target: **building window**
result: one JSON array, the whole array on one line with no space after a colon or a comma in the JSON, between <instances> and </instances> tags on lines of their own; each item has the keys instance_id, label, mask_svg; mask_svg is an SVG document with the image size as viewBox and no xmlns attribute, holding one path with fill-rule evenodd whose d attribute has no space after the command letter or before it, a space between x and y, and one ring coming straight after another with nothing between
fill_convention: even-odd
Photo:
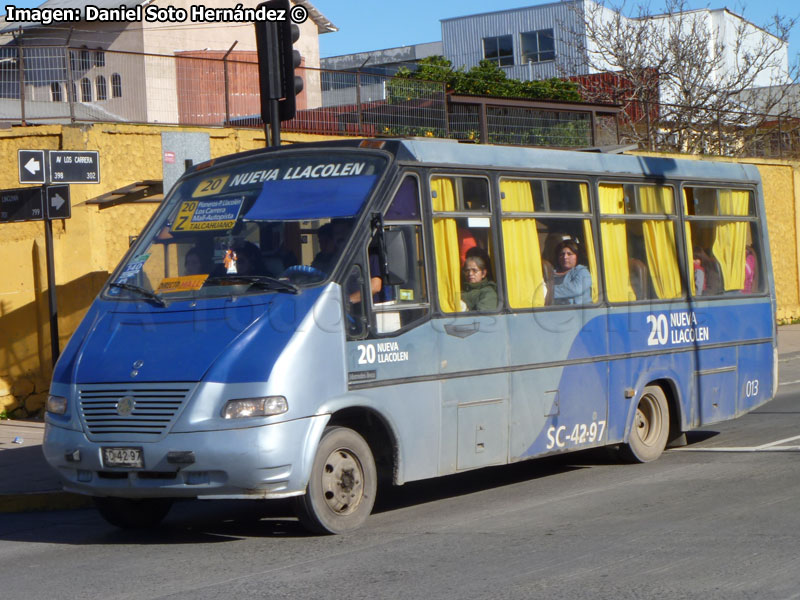
<instances>
[{"instance_id":1,"label":"building window","mask_svg":"<svg viewBox=\"0 0 800 600\"><path fill-rule=\"evenodd\" d=\"M61 102L63 99L61 85L59 82L51 82L51 100L54 102Z\"/></svg>"},{"instance_id":2,"label":"building window","mask_svg":"<svg viewBox=\"0 0 800 600\"><path fill-rule=\"evenodd\" d=\"M111 78L112 96L114 98L122 98L122 88L121 77L118 73L114 73Z\"/></svg>"},{"instance_id":3,"label":"building window","mask_svg":"<svg viewBox=\"0 0 800 600\"><path fill-rule=\"evenodd\" d=\"M503 36L484 38L483 42L484 58L492 61L496 63L500 66L506 66L514 64L512 35L505 35Z\"/></svg>"},{"instance_id":4,"label":"building window","mask_svg":"<svg viewBox=\"0 0 800 600\"><path fill-rule=\"evenodd\" d=\"M105 54L103 49L97 49L94 53L94 65L97 67L101 67L105 66Z\"/></svg>"},{"instance_id":5,"label":"building window","mask_svg":"<svg viewBox=\"0 0 800 600\"><path fill-rule=\"evenodd\" d=\"M107 87L106 78L103 76L98 76L96 79L96 93L98 101L107 100Z\"/></svg>"},{"instance_id":6,"label":"building window","mask_svg":"<svg viewBox=\"0 0 800 600\"><path fill-rule=\"evenodd\" d=\"M521 34L521 51L523 63L550 61L555 59L554 38L554 34L553 29L545 29L537 31L527 32Z\"/></svg>"},{"instance_id":7,"label":"building window","mask_svg":"<svg viewBox=\"0 0 800 600\"><path fill-rule=\"evenodd\" d=\"M75 81L71 82L71 101L76 101L77 99L77 87Z\"/></svg>"},{"instance_id":8,"label":"building window","mask_svg":"<svg viewBox=\"0 0 800 600\"><path fill-rule=\"evenodd\" d=\"M88 78L83 78L81 81L81 102L92 102L92 87L91 83Z\"/></svg>"},{"instance_id":9,"label":"building window","mask_svg":"<svg viewBox=\"0 0 800 600\"><path fill-rule=\"evenodd\" d=\"M81 70L87 70L91 68L91 64L90 53L88 49L80 50L80 66Z\"/></svg>"}]
</instances>

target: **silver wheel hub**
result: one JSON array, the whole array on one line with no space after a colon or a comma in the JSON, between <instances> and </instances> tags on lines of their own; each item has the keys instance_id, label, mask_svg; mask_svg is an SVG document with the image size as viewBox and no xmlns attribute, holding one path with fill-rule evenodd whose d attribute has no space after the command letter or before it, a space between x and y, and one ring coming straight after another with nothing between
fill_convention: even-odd
<instances>
[{"instance_id":1,"label":"silver wheel hub","mask_svg":"<svg viewBox=\"0 0 800 600\"><path fill-rule=\"evenodd\" d=\"M363 472L360 462L354 454L346 449L337 449L329 455L323 468L322 477L322 486L323 496L327 504L332 511L341 515L349 514L356 510L363 496L364 490L363 485L364 479Z\"/></svg>"}]
</instances>

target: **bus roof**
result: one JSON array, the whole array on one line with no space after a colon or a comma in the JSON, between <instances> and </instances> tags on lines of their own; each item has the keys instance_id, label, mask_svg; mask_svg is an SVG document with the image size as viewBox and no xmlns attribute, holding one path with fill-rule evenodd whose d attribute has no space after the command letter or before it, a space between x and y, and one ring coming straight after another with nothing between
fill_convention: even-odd
<instances>
[{"instance_id":1,"label":"bus roof","mask_svg":"<svg viewBox=\"0 0 800 600\"><path fill-rule=\"evenodd\" d=\"M333 149L380 148L393 154L398 161L419 163L434 166L444 166L507 169L521 169L570 174L587 174L640 177L718 181L757 184L762 181L756 165L713 160L698 160L664 157L553 149L459 143L455 140L378 138L374 139L350 138L352 139L292 144L275 148L258 149L214 159L205 165L219 165L232 160L261 156L266 153L301 151L305 149Z\"/></svg>"},{"instance_id":2,"label":"bus roof","mask_svg":"<svg viewBox=\"0 0 800 600\"><path fill-rule=\"evenodd\" d=\"M414 140L400 140L400 146L407 151L409 157L404 157L402 152L396 153L399 160L407 159L429 164L533 169L547 171L559 171L567 173L590 173L616 175L634 175L661 178L703 179L757 183L761 181L758 170L754 165L720 161L679 159L664 157L629 155L533 148L454 143L446 140Z\"/></svg>"}]
</instances>

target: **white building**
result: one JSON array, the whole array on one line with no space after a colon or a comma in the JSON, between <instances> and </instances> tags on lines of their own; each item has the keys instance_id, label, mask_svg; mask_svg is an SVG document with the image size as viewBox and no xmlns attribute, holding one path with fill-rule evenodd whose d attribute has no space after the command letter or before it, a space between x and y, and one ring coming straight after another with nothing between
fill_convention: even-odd
<instances>
[{"instance_id":1,"label":"white building","mask_svg":"<svg viewBox=\"0 0 800 600\"><path fill-rule=\"evenodd\" d=\"M47 24L35 21L5 23L0 29L0 60L8 63L0 76L0 98L20 98L18 67L19 46L23 45L26 85L24 91L26 102L52 103L47 107L42 106L42 113L52 117L69 116L66 106L53 106L54 101L69 105L79 119L88 113L89 118L150 122L179 123L179 63L175 57L219 58L232 49L231 59L249 62L255 61L256 43L253 22L192 21L191 6L202 5L206 10L230 9L238 5L248 9L256 6L263 0L243 0L235 4L225 0L172 0L165 2L150 0L94 0L90 3L77 0L48 0L37 7L42 10L63 9L79 11L82 20ZM319 67L319 34L337 31L335 26L307 0L293 0L293 4L305 6L309 18L300 25L300 37L295 46L301 53L304 66ZM103 10L116 10L122 6L146 16L146 10L155 6L186 10L186 21L164 22L126 17L121 21L85 20L87 5ZM315 72L313 77L305 82L304 107L320 106L319 79ZM59 47L68 46L74 49L67 61ZM76 103L67 103L70 96Z\"/></svg>"}]
</instances>

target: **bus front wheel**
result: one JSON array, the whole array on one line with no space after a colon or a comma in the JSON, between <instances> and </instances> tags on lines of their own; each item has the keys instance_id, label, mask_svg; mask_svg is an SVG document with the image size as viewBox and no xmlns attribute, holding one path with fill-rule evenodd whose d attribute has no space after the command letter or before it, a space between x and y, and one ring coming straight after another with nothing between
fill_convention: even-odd
<instances>
[{"instance_id":1,"label":"bus front wheel","mask_svg":"<svg viewBox=\"0 0 800 600\"><path fill-rule=\"evenodd\" d=\"M314 459L306 494L295 498L295 508L298 518L305 528L312 532L337 534L349 532L361 526L370 514L374 504L377 490L377 471L373 455L367 442L355 431L342 427L328 427L324 432Z\"/></svg>"},{"instance_id":2,"label":"bus front wheel","mask_svg":"<svg viewBox=\"0 0 800 600\"><path fill-rule=\"evenodd\" d=\"M623 458L631 462L640 463L649 462L657 459L665 449L668 438L670 421L668 403L663 390L657 386L646 386L638 402L628 443L621 448Z\"/></svg>"}]
</instances>

